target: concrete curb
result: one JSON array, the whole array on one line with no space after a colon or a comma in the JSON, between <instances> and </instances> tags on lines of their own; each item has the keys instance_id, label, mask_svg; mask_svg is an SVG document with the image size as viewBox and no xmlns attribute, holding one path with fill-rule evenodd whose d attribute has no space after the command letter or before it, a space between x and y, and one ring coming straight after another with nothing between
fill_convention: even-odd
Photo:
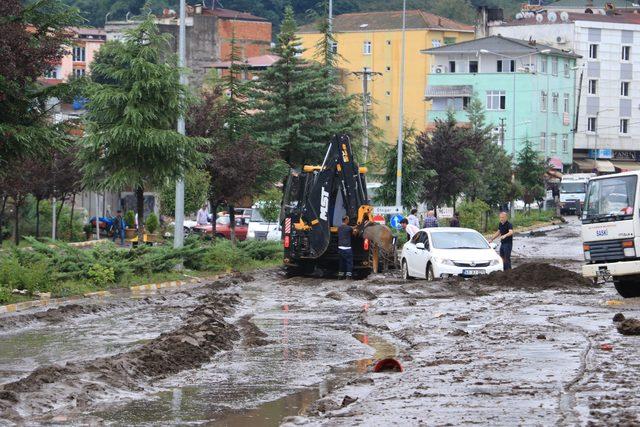
<instances>
[{"instance_id":1,"label":"concrete curb","mask_svg":"<svg viewBox=\"0 0 640 427\"><path fill-rule=\"evenodd\" d=\"M31 308L59 305L67 302L84 298L96 298L113 296L113 293L109 291L98 291L94 292L90 292L79 295L63 298L35 300L0 306L0 314L12 313ZM209 280L217 280L225 275L215 275L201 278L195 277L191 279L139 285L129 287L128 290L131 294L190 285L199 284ZM126 291L128 288L119 288Z\"/></svg>"}]
</instances>

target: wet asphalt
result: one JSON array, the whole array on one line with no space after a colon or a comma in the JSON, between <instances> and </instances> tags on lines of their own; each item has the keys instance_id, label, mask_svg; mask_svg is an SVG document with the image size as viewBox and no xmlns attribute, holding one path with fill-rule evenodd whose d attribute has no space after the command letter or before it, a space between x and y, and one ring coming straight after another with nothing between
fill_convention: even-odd
<instances>
[{"instance_id":1,"label":"wet asphalt","mask_svg":"<svg viewBox=\"0 0 640 427\"><path fill-rule=\"evenodd\" d=\"M640 422L640 399L637 395L640 337L619 335L611 318L620 311L628 317L640 317L640 301L621 299L609 283L597 288L564 288L540 290L451 283L403 282L393 273L373 276L365 281L348 282L314 278L285 278L276 270L254 273L255 280L235 285L242 301L228 321L247 315L267 336L259 347L237 343L233 350L217 354L209 363L146 385L137 391L126 390L86 409L69 406L53 409L46 420L22 413L27 424L60 423L64 424L151 425L201 424L222 426L299 424L314 425L421 425L447 424L540 425L636 424ZM88 315L74 316L54 325L32 320L0 332L0 385L13 381L41 366L86 360L126 351L179 326L202 292L196 288L186 291L153 293L144 298L119 297L90 303L105 305L104 309ZM514 265L534 260L578 271L582 260L578 221L570 218L570 223L529 235L517 235L514 242ZM405 370L399 373L374 373L371 368L377 360L395 356Z\"/></svg>"}]
</instances>

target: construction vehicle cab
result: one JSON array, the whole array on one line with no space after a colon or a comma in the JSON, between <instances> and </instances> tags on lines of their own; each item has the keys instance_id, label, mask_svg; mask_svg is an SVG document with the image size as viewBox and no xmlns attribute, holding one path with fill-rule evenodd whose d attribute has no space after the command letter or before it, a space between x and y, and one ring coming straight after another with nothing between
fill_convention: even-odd
<instances>
[{"instance_id":1,"label":"construction vehicle cab","mask_svg":"<svg viewBox=\"0 0 640 427\"><path fill-rule=\"evenodd\" d=\"M284 253L284 263L290 275L311 274L318 267L329 273L337 272L339 261L337 237L337 229L345 215L350 218L349 225L356 227L369 220L372 212L372 208L368 199L365 178L366 169L358 166L354 160L348 135L335 136L329 145L322 166L305 166L300 170L291 169L285 188L281 212ZM359 236L355 236L351 239L354 258L354 277L366 277L371 271L369 259L369 241Z\"/></svg>"}]
</instances>

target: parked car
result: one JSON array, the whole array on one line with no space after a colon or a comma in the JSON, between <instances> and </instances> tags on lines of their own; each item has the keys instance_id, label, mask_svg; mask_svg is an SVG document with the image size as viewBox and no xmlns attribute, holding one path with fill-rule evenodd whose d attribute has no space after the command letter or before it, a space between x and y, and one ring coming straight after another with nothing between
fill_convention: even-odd
<instances>
[{"instance_id":1,"label":"parked car","mask_svg":"<svg viewBox=\"0 0 640 427\"><path fill-rule=\"evenodd\" d=\"M216 237L221 238L230 239L230 218L228 214L217 218L216 223ZM248 226L248 217L243 215L235 217L235 234L237 240L242 241L247 238ZM207 236L212 236L213 228L211 224L206 225L198 225L192 228L194 232Z\"/></svg>"},{"instance_id":2,"label":"parked car","mask_svg":"<svg viewBox=\"0 0 640 427\"><path fill-rule=\"evenodd\" d=\"M265 240L280 240L280 226L278 221L271 222L264 220L256 204L251 212L249 222L247 239Z\"/></svg>"},{"instance_id":3,"label":"parked car","mask_svg":"<svg viewBox=\"0 0 640 427\"><path fill-rule=\"evenodd\" d=\"M417 278L425 278L429 280L453 276L469 277L503 270L503 262L495 250L495 245L490 245L482 235L473 229L443 227L441 228L425 228L416 233L412 239L403 246L400 259L402 267L402 274L404 279Z\"/></svg>"}]
</instances>

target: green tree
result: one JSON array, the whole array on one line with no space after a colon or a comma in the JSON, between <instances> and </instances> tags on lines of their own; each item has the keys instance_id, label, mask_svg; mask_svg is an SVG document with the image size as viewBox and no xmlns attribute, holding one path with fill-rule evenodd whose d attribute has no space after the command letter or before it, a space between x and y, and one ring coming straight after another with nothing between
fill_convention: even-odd
<instances>
[{"instance_id":1,"label":"green tree","mask_svg":"<svg viewBox=\"0 0 640 427\"><path fill-rule=\"evenodd\" d=\"M428 171L426 171L420 167L420 160L415 143L416 131L412 128L406 128L404 134L402 168L402 205L405 207L417 207L421 201L423 181L433 175ZM395 205L397 168L397 143L386 147L384 151L384 173L381 178L381 185L376 191L374 202L383 205Z\"/></svg>"},{"instance_id":2,"label":"green tree","mask_svg":"<svg viewBox=\"0 0 640 427\"><path fill-rule=\"evenodd\" d=\"M272 148L291 166L298 168L301 164L321 161L328 143L335 134L340 133L354 134L353 130L359 124L359 117L348 108L350 98L343 94L343 90L335 81L330 65L307 62L299 56L303 50L296 34L297 27L291 7L287 7L281 29L273 53L281 57L274 65L261 73L251 95L254 100L257 113L253 116L254 130L259 141Z\"/></svg>"},{"instance_id":3,"label":"green tree","mask_svg":"<svg viewBox=\"0 0 640 427\"><path fill-rule=\"evenodd\" d=\"M263 193L259 198L259 205L258 209L263 219L270 223L274 223L278 221L280 214L282 196L282 192L279 188L272 187Z\"/></svg>"},{"instance_id":4,"label":"green tree","mask_svg":"<svg viewBox=\"0 0 640 427\"><path fill-rule=\"evenodd\" d=\"M79 156L85 183L89 188L119 190L131 188L135 191L137 202L138 224L144 224L144 190L150 188L159 188L168 180L175 180L200 163L203 157L197 150L200 140L183 136L175 130L175 119L186 112L186 88L179 83L179 71L175 56L165 54L168 46L166 36L160 34L152 19L148 18L128 33L124 41L112 41L105 44L97 55L92 67L93 82L88 85L87 92L86 136ZM138 235L141 242L143 231L139 226Z\"/></svg>"},{"instance_id":5,"label":"green tree","mask_svg":"<svg viewBox=\"0 0 640 427\"><path fill-rule=\"evenodd\" d=\"M477 147L475 153L476 159L468 189L464 193L472 199L479 198L491 206L501 205L510 200L513 194L512 175L513 171L511 159L503 148L493 142L491 137L492 127L486 123L484 106L481 100L474 95L467 109L467 114L470 126L466 131L466 136L473 146Z\"/></svg>"},{"instance_id":6,"label":"green tree","mask_svg":"<svg viewBox=\"0 0 640 427\"><path fill-rule=\"evenodd\" d=\"M542 200L545 192L544 183L544 176L548 169L548 164L533 147L532 141L526 140L523 147L518 154L518 162L516 166L516 177L522 188L524 204L530 205L534 200Z\"/></svg>"},{"instance_id":7,"label":"green tree","mask_svg":"<svg viewBox=\"0 0 640 427\"><path fill-rule=\"evenodd\" d=\"M190 169L184 176L185 193L184 204L184 211L188 214L194 213L207 202L208 191L210 180L210 176L205 170L195 169ZM175 180L168 180L162 188L159 194L160 202L160 207L162 214L174 217L175 213L175 198L176 184Z\"/></svg>"}]
</instances>

